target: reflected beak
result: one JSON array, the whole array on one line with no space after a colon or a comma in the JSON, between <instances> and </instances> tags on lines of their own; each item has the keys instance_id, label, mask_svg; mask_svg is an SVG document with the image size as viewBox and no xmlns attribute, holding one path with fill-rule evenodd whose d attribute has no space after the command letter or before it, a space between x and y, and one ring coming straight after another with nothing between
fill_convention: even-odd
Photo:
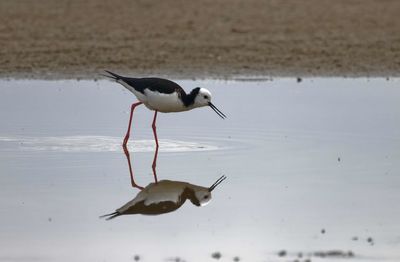
<instances>
[{"instance_id":1,"label":"reflected beak","mask_svg":"<svg viewBox=\"0 0 400 262\"><path fill-rule=\"evenodd\" d=\"M226 117L226 115L221 112L215 105L210 102L207 104L223 119L227 118Z\"/></svg>"},{"instance_id":2,"label":"reflected beak","mask_svg":"<svg viewBox=\"0 0 400 262\"><path fill-rule=\"evenodd\" d=\"M220 177L213 185L209 187L209 191L211 192L221 183L226 179L226 176L224 175Z\"/></svg>"}]
</instances>

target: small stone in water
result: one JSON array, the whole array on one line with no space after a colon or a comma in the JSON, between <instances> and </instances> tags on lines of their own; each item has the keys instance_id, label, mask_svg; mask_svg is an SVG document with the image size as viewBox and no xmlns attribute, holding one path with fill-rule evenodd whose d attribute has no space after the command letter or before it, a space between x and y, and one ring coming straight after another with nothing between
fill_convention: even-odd
<instances>
[{"instance_id":1,"label":"small stone in water","mask_svg":"<svg viewBox=\"0 0 400 262\"><path fill-rule=\"evenodd\" d=\"M212 255L212 258L216 259L220 259L222 256L220 252L216 252L212 253L211 257Z\"/></svg>"},{"instance_id":2,"label":"small stone in water","mask_svg":"<svg viewBox=\"0 0 400 262\"><path fill-rule=\"evenodd\" d=\"M278 252L278 256L283 257L287 255L287 251L286 250L282 250Z\"/></svg>"}]
</instances>

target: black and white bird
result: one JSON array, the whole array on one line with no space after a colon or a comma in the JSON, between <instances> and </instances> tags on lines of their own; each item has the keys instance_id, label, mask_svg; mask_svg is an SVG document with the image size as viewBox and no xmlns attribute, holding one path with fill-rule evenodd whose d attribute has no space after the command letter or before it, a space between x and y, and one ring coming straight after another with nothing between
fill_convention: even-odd
<instances>
[{"instance_id":1,"label":"black and white bird","mask_svg":"<svg viewBox=\"0 0 400 262\"><path fill-rule=\"evenodd\" d=\"M154 215L158 215L175 211L183 205L187 199L197 206L203 206L209 203L211 199L211 193L220 183L226 179L226 176L221 176L214 184L207 188L185 182L177 181L163 180L155 183L151 183L140 191L136 196L136 197L112 213L101 216L101 218L105 218L108 220L112 219L118 216L131 214Z\"/></svg>"},{"instance_id":2,"label":"black and white bird","mask_svg":"<svg viewBox=\"0 0 400 262\"><path fill-rule=\"evenodd\" d=\"M226 118L226 115L221 112L215 105L211 103L211 93L207 89L198 87L194 88L188 95L180 85L170 80L159 78L133 78L121 76L112 72L105 70L108 74L103 75L114 80L122 85L134 94L139 101L132 104L128 128L123 144L125 147L128 142L132 120L133 112L136 106L143 104L149 109L155 111L152 126L156 144L158 147L158 142L156 130L156 122L157 112L169 113L170 112L181 112L190 110L195 108L207 106L211 107L222 119Z\"/></svg>"}]
</instances>

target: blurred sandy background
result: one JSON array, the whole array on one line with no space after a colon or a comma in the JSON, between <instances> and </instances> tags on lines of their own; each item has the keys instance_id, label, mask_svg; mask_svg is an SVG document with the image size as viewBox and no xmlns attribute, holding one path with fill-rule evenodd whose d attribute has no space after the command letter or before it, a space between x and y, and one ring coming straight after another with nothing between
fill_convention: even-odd
<instances>
[{"instance_id":1,"label":"blurred sandy background","mask_svg":"<svg viewBox=\"0 0 400 262\"><path fill-rule=\"evenodd\" d=\"M187 77L228 77L241 74L260 75L286 75L299 76L322 75L353 76L398 76L400 71L400 0L292 0L218 0L187 1L183 0L114 0L110 1L90 0L83 1L73 0L1 0L0 5L0 76L45 78L60 77L67 78L82 77L87 78L96 77L104 68L119 72L140 75L153 74Z\"/></svg>"}]
</instances>

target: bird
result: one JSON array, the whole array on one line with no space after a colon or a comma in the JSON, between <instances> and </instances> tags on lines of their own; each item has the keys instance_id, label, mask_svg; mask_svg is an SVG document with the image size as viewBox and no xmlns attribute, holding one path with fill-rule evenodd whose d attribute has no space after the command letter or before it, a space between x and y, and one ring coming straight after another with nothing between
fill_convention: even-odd
<instances>
[{"instance_id":1,"label":"bird","mask_svg":"<svg viewBox=\"0 0 400 262\"><path fill-rule=\"evenodd\" d=\"M122 215L136 214L149 215L158 215L175 211L183 205L188 198L194 206L205 206L211 201L211 192L221 183L227 178L223 175L209 187L204 187L180 181L162 180L158 182L151 183L142 189L136 196L136 197L112 213L100 216L100 218L106 218L107 221Z\"/></svg>"},{"instance_id":2,"label":"bird","mask_svg":"<svg viewBox=\"0 0 400 262\"><path fill-rule=\"evenodd\" d=\"M127 145L129 139L134 109L143 103L148 109L155 111L152 124L153 132L157 147L159 147L156 129L156 123L157 113L160 112L164 113L188 111L199 107L210 106L223 120L227 116L219 110L211 101L212 96L210 91L204 88L196 87L190 93L186 93L182 87L173 81L166 79L153 77L141 78L135 78L122 76L107 70L104 71L107 73L102 75L114 80L118 83L122 85L135 95L139 101L131 105L131 110L129 120L128 129L123 141L123 147Z\"/></svg>"}]
</instances>

